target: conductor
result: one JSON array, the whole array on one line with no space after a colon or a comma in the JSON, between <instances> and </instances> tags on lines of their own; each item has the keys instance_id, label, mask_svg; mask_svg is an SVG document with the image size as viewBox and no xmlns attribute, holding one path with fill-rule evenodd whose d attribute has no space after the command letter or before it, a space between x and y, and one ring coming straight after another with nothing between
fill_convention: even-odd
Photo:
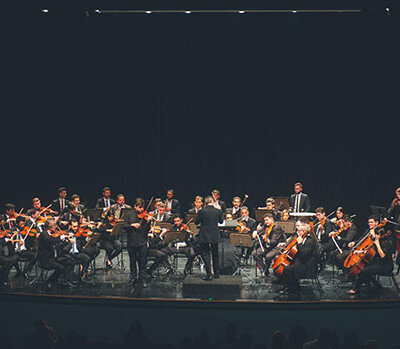
<instances>
[{"instance_id":1,"label":"conductor","mask_svg":"<svg viewBox=\"0 0 400 349\"><path fill-rule=\"evenodd\" d=\"M210 258L210 249L211 251L213 265L214 278L219 278L220 274L219 271L218 248L218 244L220 240L220 231L218 227L218 223L223 223L222 210L215 208L213 199L210 195L205 198L205 207L199 211L196 221L196 225L200 224L199 239L201 255L205 264L206 276L202 279L206 281L211 281L213 278L211 271Z\"/></svg>"}]
</instances>

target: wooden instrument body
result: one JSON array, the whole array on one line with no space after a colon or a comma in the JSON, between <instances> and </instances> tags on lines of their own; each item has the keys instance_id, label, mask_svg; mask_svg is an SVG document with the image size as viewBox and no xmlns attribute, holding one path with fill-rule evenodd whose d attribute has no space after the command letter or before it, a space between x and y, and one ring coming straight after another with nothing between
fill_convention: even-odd
<instances>
[{"instance_id":1,"label":"wooden instrument body","mask_svg":"<svg viewBox=\"0 0 400 349\"><path fill-rule=\"evenodd\" d=\"M297 237L294 237L288 244L278 257L275 260L274 264L272 266L272 270L273 268L275 274L279 276L281 276L283 273L284 268L290 265L298 251L297 244Z\"/></svg>"}]
</instances>

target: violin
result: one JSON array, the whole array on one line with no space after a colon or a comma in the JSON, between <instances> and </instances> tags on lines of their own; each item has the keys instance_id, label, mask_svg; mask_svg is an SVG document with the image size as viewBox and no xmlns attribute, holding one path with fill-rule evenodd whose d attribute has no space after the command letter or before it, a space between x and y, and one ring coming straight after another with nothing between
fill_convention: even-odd
<instances>
[{"instance_id":1,"label":"violin","mask_svg":"<svg viewBox=\"0 0 400 349\"><path fill-rule=\"evenodd\" d=\"M145 211L142 212L138 214L138 218L146 220L148 222L154 219L154 214L152 213L150 213L145 210Z\"/></svg>"},{"instance_id":2,"label":"violin","mask_svg":"<svg viewBox=\"0 0 400 349\"><path fill-rule=\"evenodd\" d=\"M333 232L334 233L333 236L336 237L342 232L346 230L351 226L351 222L345 223L344 222L341 224L341 228L337 231Z\"/></svg>"},{"instance_id":3,"label":"violin","mask_svg":"<svg viewBox=\"0 0 400 349\"><path fill-rule=\"evenodd\" d=\"M374 258L377 252L375 246L374 239L369 232L358 244L354 246L351 252L344 262L344 267L349 269L348 276L353 277L359 274L364 267ZM385 220L374 229L383 228L387 223L387 220ZM381 236L380 239L384 239L393 233L389 231Z\"/></svg>"},{"instance_id":4,"label":"violin","mask_svg":"<svg viewBox=\"0 0 400 349\"><path fill-rule=\"evenodd\" d=\"M250 230L246 225L246 223L244 222L237 222L236 231L239 231L240 233L249 232Z\"/></svg>"},{"instance_id":5,"label":"violin","mask_svg":"<svg viewBox=\"0 0 400 349\"><path fill-rule=\"evenodd\" d=\"M25 226L19 233L23 236L29 235L30 236L36 236L38 232L36 228L32 228L32 226L28 227L30 226Z\"/></svg>"},{"instance_id":6,"label":"violin","mask_svg":"<svg viewBox=\"0 0 400 349\"><path fill-rule=\"evenodd\" d=\"M182 223L180 227L180 231L185 231L191 234L196 234L192 231L191 231L190 227L186 224Z\"/></svg>"}]
</instances>

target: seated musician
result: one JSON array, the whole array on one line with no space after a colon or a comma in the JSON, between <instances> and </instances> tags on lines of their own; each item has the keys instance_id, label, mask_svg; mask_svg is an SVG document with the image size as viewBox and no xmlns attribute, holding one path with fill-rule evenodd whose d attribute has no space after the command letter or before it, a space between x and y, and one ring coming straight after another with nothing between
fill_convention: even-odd
<instances>
[{"instance_id":1,"label":"seated musician","mask_svg":"<svg viewBox=\"0 0 400 349\"><path fill-rule=\"evenodd\" d=\"M112 260L122 252L122 247L121 243L117 237L111 235L115 222L115 217L110 209L106 215L102 223L96 230L100 235L99 238L100 248L105 250L107 257L105 262L107 268L112 269L114 266Z\"/></svg>"},{"instance_id":2,"label":"seated musician","mask_svg":"<svg viewBox=\"0 0 400 349\"><path fill-rule=\"evenodd\" d=\"M66 211L65 209L63 214L59 216L59 218L57 222L59 226L62 230L67 230L70 224L73 220L79 221L80 219L81 213L77 211L77 206L71 201L69 201L67 206L69 207Z\"/></svg>"},{"instance_id":3,"label":"seated musician","mask_svg":"<svg viewBox=\"0 0 400 349\"><path fill-rule=\"evenodd\" d=\"M75 210L76 212L81 214L85 212L86 211L86 207L82 204L80 200L80 196L77 194L73 194L71 197L71 201L75 206Z\"/></svg>"},{"instance_id":4,"label":"seated musician","mask_svg":"<svg viewBox=\"0 0 400 349\"><path fill-rule=\"evenodd\" d=\"M16 225L15 221L18 215L17 214L15 211L15 205L11 203L7 203L5 206L5 214L6 222L5 227L9 229L10 229Z\"/></svg>"},{"instance_id":5,"label":"seated musician","mask_svg":"<svg viewBox=\"0 0 400 349\"><path fill-rule=\"evenodd\" d=\"M301 212L310 212L311 207L310 200L309 196L306 194L301 191L303 191L303 187L302 183L298 182L294 184L294 191L295 193L290 196L289 201L291 211L296 213Z\"/></svg>"},{"instance_id":6,"label":"seated musician","mask_svg":"<svg viewBox=\"0 0 400 349\"><path fill-rule=\"evenodd\" d=\"M400 187L396 189L395 193L395 197L392 201L390 206L388 210L389 218L390 216L391 220L400 224ZM398 228L397 228L398 230L400 229Z\"/></svg>"},{"instance_id":7,"label":"seated musician","mask_svg":"<svg viewBox=\"0 0 400 349\"><path fill-rule=\"evenodd\" d=\"M384 228L379 228L379 218L375 215L371 215L368 219L368 228L365 235L369 234L372 238L374 242L373 248L376 248L376 253L372 260L362 269L356 278L355 284L353 289L349 290L349 294L354 294L359 293L363 284L369 287L381 288L381 286L375 278L376 275L388 275L392 273L393 267L392 253L395 251L392 244L390 235L386 233Z\"/></svg>"},{"instance_id":8,"label":"seated musician","mask_svg":"<svg viewBox=\"0 0 400 349\"><path fill-rule=\"evenodd\" d=\"M311 227L309 224L300 222L296 224L297 240L297 249L298 251L295 255L292 263L284 268L281 280L284 286L282 293L298 293L300 289L299 279L305 277L310 268L316 268L316 242L310 235Z\"/></svg>"},{"instance_id":9,"label":"seated musician","mask_svg":"<svg viewBox=\"0 0 400 349\"><path fill-rule=\"evenodd\" d=\"M167 212L171 215L180 214L181 210L180 204L178 200L174 198L174 190L170 189L166 191L166 198L164 202L166 206L166 212Z\"/></svg>"},{"instance_id":10,"label":"seated musician","mask_svg":"<svg viewBox=\"0 0 400 349\"><path fill-rule=\"evenodd\" d=\"M255 249L252 251L252 255L256 262L258 267L261 271L262 275L266 276L269 272L269 267L273 258L280 252L278 244L285 241L285 236L283 232L282 228L275 224L274 217L272 213L267 213L263 216L264 220L264 224L258 226L256 230L252 234L253 238L256 239Z\"/></svg>"},{"instance_id":11,"label":"seated musician","mask_svg":"<svg viewBox=\"0 0 400 349\"><path fill-rule=\"evenodd\" d=\"M173 218L173 225L171 228L171 232L182 232L186 233L185 241L175 243L171 246L166 247L162 250L169 256L178 253L182 253L186 255L187 259L184 269L184 275L188 274L192 268L193 262L196 255L196 252L200 253L195 243L195 239L193 234L187 226L183 224L183 218L177 214Z\"/></svg>"},{"instance_id":12,"label":"seated musician","mask_svg":"<svg viewBox=\"0 0 400 349\"><path fill-rule=\"evenodd\" d=\"M83 266L80 268L80 280L83 281L85 280L88 268L92 258L83 248L86 243L86 237L79 233L79 222L75 220L72 220L69 228L67 232L71 234L72 238L71 239L71 247L69 251L76 264Z\"/></svg>"},{"instance_id":13,"label":"seated musician","mask_svg":"<svg viewBox=\"0 0 400 349\"><path fill-rule=\"evenodd\" d=\"M6 229L2 230L6 223L6 219L5 215L0 215L0 227L2 227L0 234L0 286L2 285L6 286L9 282L9 273L12 267L16 265L18 261L18 255L10 253L10 245L12 249L12 244L5 240L11 237L10 233ZM7 254L6 252L7 249Z\"/></svg>"},{"instance_id":14,"label":"seated musician","mask_svg":"<svg viewBox=\"0 0 400 349\"><path fill-rule=\"evenodd\" d=\"M335 230L328 235L334 236L338 244L342 250L341 254L337 249L332 252L332 260L339 268L343 268L343 264L348 255L350 254L351 250L355 243L354 241L358 234L357 228L355 224L351 221L351 217L346 213L342 218L343 223L343 227ZM342 230L339 235L337 232Z\"/></svg>"},{"instance_id":15,"label":"seated musician","mask_svg":"<svg viewBox=\"0 0 400 349\"><path fill-rule=\"evenodd\" d=\"M97 199L95 207L97 209L102 208L103 210L106 209L110 208L114 203L115 205L115 200L111 198L111 189L108 187L104 187L102 193L102 197L98 199Z\"/></svg>"},{"instance_id":16,"label":"seated musician","mask_svg":"<svg viewBox=\"0 0 400 349\"><path fill-rule=\"evenodd\" d=\"M125 198L123 194L118 194L116 198L116 203L114 204L110 207L110 211L116 219L122 219L122 209L127 208L127 209L131 209L132 207L129 205L125 203Z\"/></svg>"},{"instance_id":17,"label":"seated musician","mask_svg":"<svg viewBox=\"0 0 400 349\"><path fill-rule=\"evenodd\" d=\"M55 212L55 215L59 215L60 216L68 210L68 206L69 200L66 199L67 195L67 192L65 187L62 187L58 188L58 199L54 200L51 207Z\"/></svg>"},{"instance_id":18,"label":"seated musician","mask_svg":"<svg viewBox=\"0 0 400 349\"><path fill-rule=\"evenodd\" d=\"M336 209L335 213L335 217L330 220L335 226L336 229L340 229L342 225L343 221L343 217L345 213L344 208L340 206Z\"/></svg>"},{"instance_id":19,"label":"seated musician","mask_svg":"<svg viewBox=\"0 0 400 349\"><path fill-rule=\"evenodd\" d=\"M33 209L38 211L42 216L49 215L54 215L55 213L56 212L51 209L51 204L50 207L42 207L41 200L38 198L36 197L32 199L32 207Z\"/></svg>"},{"instance_id":20,"label":"seated musician","mask_svg":"<svg viewBox=\"0 0 400 349\"><path fill-rule=\"evenodd\" d=\"M282 210L281 215L281 221L286 221L290 220L290 214L288 210L287 209L283 209L285 210Z\"/></svg>"},{"instance_id":21,"label":"seated musician","mask_svg":"<svg viewBox=\"0 0 400 349\"><path fill-rule=\"evenodd\" d=\"M193 207L187 211L191 214L196 214L202 209L204 205L203 204L203 197L201 196L196 196L194 201L193 203Z\"/></svg>"},{"instance_id":22,"label":"seated musician","mask_svg":"<svg viewBox=\"0 0 400 349\"><path fill-rule=\"evenodd\" d=\"M226 213L231 213L234 218L238 218L240 215L240 209L242 201L240 197L236 196L235 196L232 201L232 207L226 209Z\"/></svg>"},{"instance_id":23,"label":"seated musician","mask_svg":"<svg viewBox=\"0 0 400 349\"><path fill-rule=\"evenodd\" d=\"M158 205L163 202L161 198L156 198L154 201L153 206L153 210L149 212L154 215L152 216L156 216L158 213Z\"/></svg>"},{"instance_id":24,"label":"seated musician","mask_svg":"<svg viewBox=\"0 0 400 349\"><path fill-rule=\"evenodd\" d=\"M220 195L220 191L216 189L215 188L212 192L212 195L214 203L214 207L215 207L222 210L222 213L225 213L226 210L226 206L225 201L221 200Z\"/></svg>"},{"instance_id":25,"label":"seated musician","mask_svg":"<svg viewBox=\"0 0 400 349\"><path fill-rule=\"evenodd\" d=\"M334 226L328 218L327 220L325 209L322 207L318 207L315 211L318 222L315 226L315 234L317 238L318 242L318 256L320 264L320 269L322 269L323 265L322 261L325 256L324 254L334 250L336 247L329 234L334 230Z\"/></svg>"},{"instance_id":26,"label":"seated musician","mask_svg":"<svg viewBox=\"0 0 400 349\"><path fill-rule=\"evenodd\" d=\"M157 207L157 213L154 217L154 218L156 221L157 222L171 222L172 218L171 214L167 212L166 213L167 205L164 203L159 203Z\"/></svg>"},{"instance_id":27,"label":"seated musician","mask_svg":"<svg viewBox=\"0 0 400 349\"><path fill-rule=\"evenodd\" d=\"M279 211L275 208L275 200L271 197L266 199L266 203L265 207L260 207L257 209L262 210L266 210L270 212L274 215L274 219L277 220L281 220L281 216Z\"/></svg>"},{"instance_id":28,"label":"seated musician","mask_svg":"<svg viewBox=\"0 0 400 349\"><path fill-rule=\"evenodd\" d=\"M240 211L240 217L238 220L238 224L239 222L243 224L244 224L244 228L239 232L246 233L251 233L255 231L257 227L257 223L254 219L249 216L249 211L248 207L244 206L243 205ZM242 247L240 252L242 257L243 258L247 261L250 256L252 249L248 247Z\"/></svg>"},{"instance_id":29,"label":"seated musician","mask_svg":"<svg viewBox=\"0 0 400 349\"><path fill-rule=\"evenodd\" d=\"M64 279L62 285L66 286L75 287L75 285L70 281L72 276L74 261L59 255L58 247L62 241L56 229L57 225L53 220L47 220L44 226L43 231L39 237L39 244L37 258L39 263L39 267L50 270L54 270L46 282L46 287L49 288L53 287L59 280L60 276L63 275Z\"/></svg>"},{"instance_id":30,"label":"seated musician","mask_svg":"<svg viewBox=\"0 0 400 349\"><path fill-rule=\"evenodd\" d=\"M17 270L17 276L22 276L28 279L30 271L31 272L36 261L36 254L32 249L36 237L36 233L34 236L24 233L24 229L30 229L33 224L26 225L26 221L25 217L20 216L16 218L16 225L10 230L12 235L9 240L13 245L14 250L10 251L18 257L18 261L26 261L25 267L23 272L20 271L18 263L14 264Z\"/></svg>"},{"instance_id":31,"label":"seated musician","mask_svg":"<svg viewBox=\"0 0 400 349\"><path fill-rule=\"evenodd\" d=\"M163 242L165 235L168 231L166 229L162 229L155 224L150 228L148 236L149 237L148 244L149 242L148 251L148 257L154 257L154 261L152 265L148 268L147 273L152 277L156 269L162 264L165 269L162 274L166 276L172 274L173 270L171 265L168 259L168 254L163 251Z\"/></svg>"}]
</instances>

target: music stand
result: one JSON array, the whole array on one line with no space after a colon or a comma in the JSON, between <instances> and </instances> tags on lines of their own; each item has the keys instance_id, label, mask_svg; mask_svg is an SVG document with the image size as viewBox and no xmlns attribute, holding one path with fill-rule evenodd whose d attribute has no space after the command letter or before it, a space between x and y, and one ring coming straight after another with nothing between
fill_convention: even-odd
<instances>
[{"instance_id":1,"label":"music stand","mask_svg":"<svg viewBox=\"0 0 400 349\"><path fill-rule=\"evenodd\" d=\"M170 232L172 231L165 233L164 243L167 244L174 242L184 242L186 239L186 232Z\"/></svg>"},{"instance_id":2,"label":"music stand","mask_svg":"<svg viewBox=\"0 0 400 349\"><path fill-rule=\"evenodd\" d=\"M288 197L274 197L275 203L275 208L281 211L284 209L289 210L290 206Z\"/></svg>"},{"instance_id":3,"label":"music stand","mask_svg":"<svg viewBox=\"0 0 400 349\"><path fill-rule=\"evenodd\" d=\"M197 213L186 213L186 222L190 221L195 222L198 215Z\"/></svg>"},{"instance_id":4,"label":"music stand","mask_svg":"<svg viewBox=\"0 0 400 349\"><path fill-rule=\"evenodd\" d=\"M99 208L95 208L91 209L87 209L86 213L86 217L90 217L91 220L96 221L100 219L102 212L103 214L103 209Z\"/></svg>"},{"instance_id":5,"label":"music stand","mask_svg":"<svg viewBox=\"0 0 400 349\"><path fill-rule=\"evenodd\" d=\"M277 220L276 225L281 227L284 231L285 234L293 234L295 231L295 222L293 221L278 221Z\"/></svg>"},{"instance_id":6,"label":"music stand","mask_svg":"<svg viewBox=\"0 0 400 349\"><path fill-rule=\"evenodd\" d=\"M122 236L122 232L123 222L116 222L114 226L111 233L110 232L110 236ZM124 264L123 253L123 249L121 252L121 257L118 261L118 265L121 271L125 270ZM121 243L122 246L122 242L121 239L119 239Z\"/></svg>"},{"instance_id":7,"label":"music stand","mask_svg":"<svg viewBox=\"0 0 400 349\"><path fill-rule=\"evenodd\" d=\"M251 239L251 235L246 233L231 233L229 237L231 245L237 247L241 248L243 247L247 247L249 248L253 246L252 240ZM241 275L242 272L250 281L254 281L253 280L250 276L245 270L241 268L241 266L240 261L237 269L233 274L233 276L238 275L236 274Z\"/></svg>"},{"instance_id":8,"label":"music stand","mask_svg":"<svg viewBox=\"0 0 400 349\"><path fill-rule=\"evenodd\" d=\"M255 209L254 214L255 212L255 218L256 222L263 222L264 220L263 216L267 213L271 213L273 214L275 213L271 210L261 209Z\"/></svg>"},{"instance_id":9,"label":"music stand","mask_svg":"<svg viewBox=\"0 0 400 349\"><path fill-rule=\"evenodd\" d=\"M167 231L171 230L172 226L172 224L168 222L157 222L156 225L160 226L161 229L166 229Z\"/></svg>"}]
</instances>

